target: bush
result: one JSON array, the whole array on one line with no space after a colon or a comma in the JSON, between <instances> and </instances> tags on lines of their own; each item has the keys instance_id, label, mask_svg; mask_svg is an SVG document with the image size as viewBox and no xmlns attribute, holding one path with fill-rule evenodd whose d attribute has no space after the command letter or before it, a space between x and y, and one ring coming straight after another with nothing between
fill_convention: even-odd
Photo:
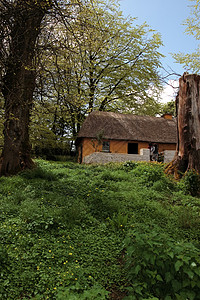
<instances>
[{"instance_id":1,"label":"bush","mask_svg":"<svg viewBox=\"0 0 200 300\"><path fill-rule=\"evenodd\" d=\"M188 170L184 175L179 184L181 188L182 189L187 193L191 194L193 196L197 196L200 192L200 175L194 170Z\"/></svg>"},{"instance_id":2,"label":"bush","mask_svg":"<svg viewBox=\"0 0 200 300\"><path fill-rule=\"evenodd\" d=\"M133 170L134 169L138 166L138 163L132 161L128 161L123 164L123 169L128 172L129 171Z\"/></svg>"},{"instance_id":3,"label":"bush","mask_svg":"<svg viewBox=\"0 0 200 300\"><path fill-rule=\"evenodd\" d=\"M125 241L126 252L127 250L125 269L126 267L129 282L131 286L128 290L132 298L129 299L142 299L150 297L158 297L158 299L167 299L165 300L176 299L180 300L185 299L195 300L199 299L200 291L200 257L198 249L191 243L185 242L178 242L174 240L167 235L160 232L155 228L140 227L130 232Z\"/></svg>"}]
</instances>

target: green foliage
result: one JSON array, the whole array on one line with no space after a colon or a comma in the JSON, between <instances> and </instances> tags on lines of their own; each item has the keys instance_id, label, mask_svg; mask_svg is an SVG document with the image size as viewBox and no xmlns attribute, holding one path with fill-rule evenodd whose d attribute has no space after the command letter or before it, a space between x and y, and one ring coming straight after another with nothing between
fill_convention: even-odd
<instances>
[{"instance_id":1,"label":"green foliage","mask_svg":"<svg viewBox=\"0 0 200 300\"><path fill-rule=\"evenodd\" d=\"M1 247L0 250L0 269L2 272L3 267L4 269L5 267L8 263L8 256L7 252L5 248Z\"/></svg>"},{"instance_id":2,"label":"green foliage","mask_svg":"<svg viewBox=\"0 0 200 300\"><path fill-rule=\"evenodd\" d=\"M172 100L162 105L161 113L164 114L170 114L175 117L176 115L176 111L175 100Z\"/></svg>"},{"instance_id":3,"label":"green foliage","mask_svg":"<svg viewBox=\"0 0 200 300\"><path fill-rule=\"evenodd\" d=\"M131 171L131 176L132 174L133 178L139 179L141 183L147 186L151 186L156 182L164 178L163 170L163 166L161 164L151 165L145 164L141 164Z\"/></svg>"},{"instance_id":4,"label":"green foliage","mask_svg":"<svg viewBox=\"0 0 200 300\"><path fill-rule=\"evenodd\" d=\"M133 169L139 165L135 162L131 161L128 161L123 164L123 169L128 172L129 171Z\"/></svg>"},{"instance_id":5,"label":"green foliage","mask_svg":"<svg viewBox=\"0 0 200 300\"><path fill-rule=\"evenodd\" d=\"M128 215L125 215L119 212L118 214L114 214L111 218L108 217L107 219L109 224L113 230L123 230L124 232L124 228L127 226L128 222Z\"/></svg>"},{"instance_id":6,"label":"green foliage","mask_svg":"<svg viewBox=\"0 0 200 300\"><path fill-rule=\"evenodd\" d=\"M165 265L172 268L172 277L179 282L180 276L185 278L184 292L188 299L193 299L188 291L192 285L196 294L199 288L197 283L198 275L196 271L198 266L198 256L196 252L199 248L200 234L200 226L199 219L200 209L199 198L185 193L180 184L166 177L163 172L163 165L155 163L123 163L89 166L68 162L52 162L36 160L37 168L22 173L17 176L0 178L0 296L1 300L30 299L97 299L106 299L115 295L125 295L129 292L129 299L133 299L135 292L138 300L141 295L133 290L141 291L146 299L162 298L158 296L163 290L159 275L163 278L163 269ZM131 281L135 275L131 272L137 265L142 266L135 281ZM177 272L175 266L177 261L184 262ZM186 276L191 269L194 274L193 279ZM183 290L176 292L176 297L182 297ZM173 289L172 279L166 285ZM174 257L168 255L170 251L174 253ZM183 260L188 258L188 264ZM128 257L124 255L126 249ZM155 265L151 266L154 259ZM156 276L152 275L156 271ZM143 278L148 281L143 282ZM157 281L152 285L152 281Z\"/></svg>"},{"instance_id":7,"label":"green foliage","mask_svg":"<svg viewBox=\"0 0 200 300\"><path fill-rule=\"evenodd\" d=\"M127 270L128 278L131 286L128 289L132 299L144 299L144 297L157 297L160 299L198 299L200 287L200 260L199 251L192 243L182 242L178 242L156 228L142 226L129 232L129 234L125 241L125 246L127 251L126 264L125 266Z\"/></svg>"},{"instance_id":8,"label":"green foliage","mask_svg":"<svg viewBox=\"0 0 200 300\"><path fill-rule=\"evenodd\" d=\"M189 0L194 3L191 6L191 15L185 20L184 24L186 27L186 31L185 29L186 34L193 36L197 41L200 39L200 4L199 0ZM191 70L194 73L198 74L200 71L200 66L199 61L200 51L198 47L196 50L195 48L193 53L186 54L182 52L176 53L178 54L173 54L173 58L179 63L183 65L183 66L187 71Z\"/></svg>"},{"instance_id":9,"label":"green foliage","mask_svg":"<svg viewBox=\"0 0 200 300\"><path fill-rule=\"evenodd\" d=\"M57 112L57 107L55 104L52 108L50 101L45 107L36 101L35 100L34 106L32 110L30 126L30 141L32 145L32 151L34 156L49 160L57 160L60 155L65 156L70 154L70 145L69 136L64 135L66 136L62 137L63 133L59 131L57 132L53 131L54 121L57 118L54 115L54 108ZM60 119L60 114L59 117Z\"/></svg>"},{"instance_id":10,"label":"green foliage","mask_svg":"<svg viewBox=\"0 0 200 300\"><path fill-rule=\"evenodd\" d=\"M120 207L120 203L115 198L115 196L113 192L107 192L106 194L104 189L95 188L95 189L92 193L87 195L87 199L88 207L90 211L96 218L100 220L104 220L109 217L118 212Z\"/></svg>"},{"instance_id":11,"label":"green foliage","mask_svg":"<svg viewBox=\"0 0 200 300\"><path fill-rule=\"evenodd\" d=\"M50 181L55 180L57 179L56 175L51 172L51 171L44 169L40 167L37 167L32 170L27 170L21 173L21 176L27 179L42 179Z\"/></svg>"},{"instance_id":12,"label":"green foliage","mask_svg":"<svg viewBox=\"0 0 200 300\"><path fill-rule=\"evenodd\" d=\"M178 219L178 220L180 227L187 229L187 228L191 228L199 230L200 228L200 222L198 210L194 207L190 207L186 206L187 207L182 207L177 210L179 210Z\"/></svg>"},{"instance_id":13,"label":"green foliage","mask_svg":"<svg viewBox=\"0 0 200 300\"><path fill-rule=\"evenodd\" d=\"M183 190L187 193L189 193L193 196L197 196L200 192L200 176L195 170L191 170L191 169L185 173L180 182L180 185L182 189Z\"/></svg>"},{"instance_id":14,"label":"green foliage","mask_svg":"<svg viewBox=\"0 0 200 300\"><path fill-rule=\"evenodd\" d=\"M68 299L69 300L103 300L108 299L108 296L109 292L97 285L88 289L81 293L79 293L79 288L76 286L72 286L63 290L59 291L57 297L58 300Z\"/></svg>"},{"instance_id":15,"label":"green foliage","mask_svg":"<svg viewBox=\"0 0 200 300\"><path fill-rule=\"evenodd\" d=\"M85 1L76 5L67 5L67 9L62 6L62 14L67 16L67 28L65 22L60 22L54 26L43 31L39 40L42 47L46 42L46 31L48 31L48 49L43 47L41 55L41 64L38 71L40 82L38 98L33 110L32 116L31 137L33 144L41 146L53 146L62 139L64 144L69 137L75 137L86 116L93 110L102 110L134 112L138 114L154 115L160 111L160 105L158 99L161 86L160 77L157 71L161 63L162 54L158 51L162 43L160 34L151 29L147 24L137 25L135 18L125 18L119 8L118 1L94 1ZM152 96L148 93L152 90ZM48 63L46 57L50 58Z\"/></svg>"}]
</instances>

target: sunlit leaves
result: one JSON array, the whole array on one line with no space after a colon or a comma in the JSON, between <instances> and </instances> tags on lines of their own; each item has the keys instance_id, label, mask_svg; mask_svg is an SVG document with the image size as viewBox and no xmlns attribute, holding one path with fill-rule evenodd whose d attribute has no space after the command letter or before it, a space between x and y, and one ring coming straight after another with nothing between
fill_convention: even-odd
<instances>
[{"instance_id":1,"label":"sunlit leaves","mask_svg":"<svg viewBox=\"0 0 200 300\"><path fill-rule=\"evenodd\" d=\"M68 6L67 11L63 10L63 16L66 12L67 17L62 18L55 21L49 20L50 31L44 31L40 42L43 51L40 72L40 78L42 85L41 94L44 101L58 107L56 112L58 119L62 117L72 127L73 135L77 133L79 127L86 115L93 110L107 110L145 114L155 114L158 109L155 99L152 95L158 94L159 86L160 88L158 69L160 62L161 55L158 50L162 43L159 34L150 29L146 23L139 26L135 24L136 19L132 18L125 19L120 11L117 1L86 1L70 2L79 5Z\"/></svg>"},{"instance_id":2,"label":"sunlit leaves","mask_svg":"<svg viewBox=\"0 0 200 300\"><path fill-rule=\"evenodd\" d=\"M200 1L198 0L189 0L193 3L190 17L185 20L184 24L186 28L185 32L190 35L194 36L195 40L200 40ZM182 64L187 71L191 71L195 73L199 73L200 71L200 58L199 60L200 54L200 50L199 48L193 50L196 51L190 54L186 54L182 52L175 54L173 54L173 56L178 63Z\"/></svg>"}]
</instances>

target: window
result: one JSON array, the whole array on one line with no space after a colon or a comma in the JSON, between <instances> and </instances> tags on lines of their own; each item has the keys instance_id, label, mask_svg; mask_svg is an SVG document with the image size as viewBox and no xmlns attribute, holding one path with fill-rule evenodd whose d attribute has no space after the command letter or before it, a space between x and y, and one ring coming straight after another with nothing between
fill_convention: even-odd
<instances>
[{"instance_id":1,"label":"window","mask_svg":"<svg viewBox=\"0 0 200 300\"><path fill-rule=\"evenodd\" d=\"M103 141L102 150L104 152L110 152L110 142L108 141Z\"/></svg>"},{"instance_id":2,"label":"window","mask_svg":"<svg viewBox=\"0 0 200 300\"><path fill-rule=\"evenodd\" d=\"M138 143L128 143L128 154L138 154Z\"/></svg>"}]
</instances>

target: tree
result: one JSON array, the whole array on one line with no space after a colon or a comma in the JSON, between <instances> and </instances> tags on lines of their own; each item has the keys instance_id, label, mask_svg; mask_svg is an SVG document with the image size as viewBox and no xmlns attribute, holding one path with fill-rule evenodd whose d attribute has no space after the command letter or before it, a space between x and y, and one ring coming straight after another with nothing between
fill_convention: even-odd
<instances>
[{"instance_id":1,"label":"tree","mask_svg":"<svg viewBox=\"0 0 200 300\"><path fill-rule=\"evenodd\" d=\"M161 106L161 113L164 114L170 114L175 117L176 115L176 107L175 100L172 100L166 103Z\"/></svg>"},{"instance_id":2,"label":"tree","mask_svg":"<svg viewBox=\"0 0 200 300\"><path fill-rule=\"evenodd\" d=\"M122 15L118 8L116 1L110 1L109 4L105 1L85 1L84 5L77 7L75 17L68 20L67 27L58 22L52 30L50 40L52 39L53 45L44 49L43 56L44 61L49 56L52 65L45 69L41 64L41 84L42 89L39 95L44 95L43 100L43 105L52 102L52 107L56 108L52 112L55 122L52 127L60 126L60 120L64 120L65 124L71 126L72 137L75 137L86 115L94 110L109 110L123 112L132 112L138 114L147 114L154 115L158 112L160 107L157 101L160 85L160 80L158 71L161 55L158 50L161 44L160 36L154 32L145 24L140 26L134 25L135 19L126 20ZM55 38L59 34L59 40ZM42 40L40 44L46 44Z\"/></svg>"},{"instance_id":3,"label":"tree","mask_svg":"<svg viewBox=\"0 0 200 300\"><path fill-rule=\"evenodd\" d=\"M158 69L161 55L158 50L161 44L160 36L154 32L145 24L138 26L133 26L133 20L126 21L122 16L117 6L117 1L77 0L50 0L0 0L0 73L2 84L1 89L5 103L4 146L1 159L1 175L15 174L19 171L34 166L30 155L31 149L29 138L30 113L32 112L32 121L38 124L41 120L46 133L51 129L52 137L57 143L69 136L69 130L74 138L75 137L85 116L93 110L105 110L132 111L139 113L147 111L151 114L155 112L149 110L149 103L156 103L150 95L150 91L157 93L160 86ZM41 107L43 112L48 112L48 118L45 120L45 114L39 119L37 114ZM33 96L37 101L33 103Z\"/></svg>"},{"instance_id":4,"label":"tree","mask_svg":"<svg viewBox=\"0 0 200 300\"><path fill-rule=\"evenodd\" d=\"M66 13L68 5L79 5L79 0L64 1L50 0L0 0L0 64L1 90L4 100L5 113L4 132L4 145L1 157L1 167L0 174L5 175L14 174L26 168L31 168L34 164L31 158L31 148L29 138L29 133L30 115L33 103L33 94L37 83L38 51L38 42L42 29L54 23L59 17L64 19L69 15L62 15L62 8Z\"/></svg>"},{"instance_id":5,"label":"tree","mask_svg":"<svg viewBox=\"0 0 200 300\"><path fill-rule=\"evenodd\" d=\"M179 93L176 100L177 120L177 126L178 138L176 154L174 159L171 164L167 168L167 173L174 173L176 177L177 177L184 173L189 169L193 169L200 174L200 108L200 76L192 74L192 75L185 73L179 80Z\"/></svg>"},{"instance_id":6,"label":"tree","mask_svg":"<svg viewBox=\"0 0 200 300\"><path fill-rule=\"evenodd\" d=\"M23 0L25 1L17 0L15 1L1 0L0 4L1 8L0 19L3 25L1 25L1 46L3 50L1 50L1 64L3 61L2 92L5 102L4 144L0 173L2 175L15 174L25 168L29 168L33 166L33 162L30 153L31 149L29 141L29 132L28 132L30 113L36 76L34 63L33 62L34 58L36 41L40 31L41 23L45 15L51 6L51 1L47 0Z\"/></svg>"},{"instance_id":7,"label":"tree","mask_svg":"<svg viewBox=\"0 0 200 300\"><path fill-rule=\"evenodd\" d=\"M191 17L187 18L184 24L186 27L186 32L187 34L192 36L198 41L200 38L200 1L198 0L189 0L194 3L191 7ZM190 71L198 74L200 71L200 59L199 61L200 53L200 48L198 47L193 53L189 54L185 54L182 52L176 54L172 54L177 63L179 63L183 65L186 71Z\"/></svg>"}]
</instances>

